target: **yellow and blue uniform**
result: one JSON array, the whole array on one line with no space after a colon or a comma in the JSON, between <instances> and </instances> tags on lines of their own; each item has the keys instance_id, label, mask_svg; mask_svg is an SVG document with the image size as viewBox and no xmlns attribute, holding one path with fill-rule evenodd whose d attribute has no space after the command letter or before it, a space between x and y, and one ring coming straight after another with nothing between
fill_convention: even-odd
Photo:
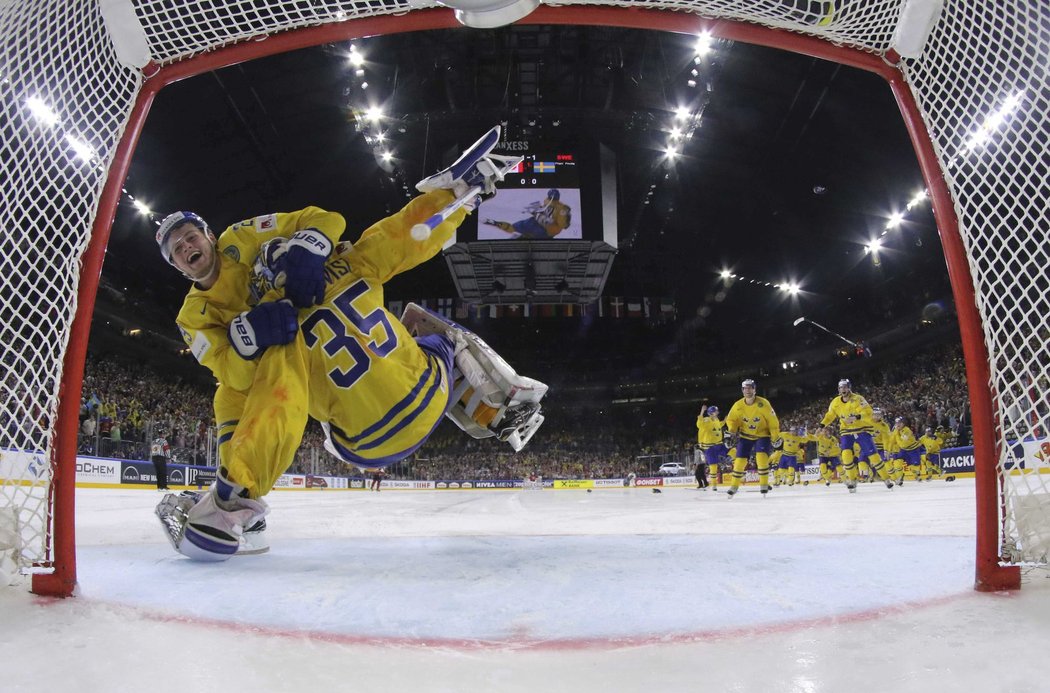
<instances>
[{"instance_id":1,"label":"yellow and blue uniform","mask_svg":"<svg viewBox=\"0 0 1050 693\"><path fill-rule=\"evenodd\" d=\"M720 462L727 454L727 450L724 444L724 434L725 422L719 419L716 415L707 415L701 414L696 421L698 444L704 456L704 461L708 466L708 477L713 485L717 486Z\"/></svg>"},{"instance_id":2,"label":"yellow and blue uniform","mask_svg":"<svg viewBox=\"0 0 1050 693\"><path fill-rule=\"evenodd\" d=\"M768 485L769 455L771 448L771 440L780 437L780 427L779 420L769 401L757 395L749 405L745 398L741 398L733 405L725 419L726 427L730 433L739 435L739 439L735 448L733 470L733 487L737 488L742 484L747 463L751 453L755 454L760 483L764 487Z\"/></svg>"},{"instance_id":3,"label":"yellow and blue uniform","mask_svg":"<svg viewBox=\"0 0 1050 693\"><path fill-rule=\"evenodd\" d=\"M876 450L883 459L888 459L887 453L891 451L889 441L892 436L889 424L885 421L880 419L872 421L872 435Z\"/></svg>"},{"instance_id":4,"label":"yellow and blue uniform","mask_svg":"<svg viewBox=\"0 0 1050 693\"><path fill-rule=\"evenodd\" d=\"M828 410L821 422L822 427L839 420L841 461L849 484L855 484L858 476L857 467L854 461L854 443L859 446L860 456L866 459L884 481L888 478L884 463L876 450L872 437L872 408L865 398L851 391L847 396L836 396L831 402Z\"/></svg>"},{"instance_id":5,"label":"yellow and blue uniform","mask_svg":"<svg viewBox=\"0 0 1050 693\"><path fill-rule=\"evenodd\" d=\"M821 478L825 481L826 485L830 485L830 481L834 471L840 464L839 457L840 451L838 439L832 435L827 435L822 431L815 436L817 447L817 452L819 460Z\"/></svg>"},{"instance_id":6,"label":"yellow and blue uniform","mask_svg":"<svg viewBox=\"0 0 1050 693\"><path fill-rule=\"evenodd\" d=\"M919 442L925 450L925 453L922 457L923 467L927 480L931 479L934 473L941 474L940 461L940 454L943 444L940 438L935 435L925 435L919 438Z\"/></svg>"},{"instance_id":7,"label":"yellow and blue uniform","mask_svg":"<svg viewBox=\"0 0 1050 693\"><path fill-rule=\"evenodd\" d=\"M903 423L894 427L893 434L894 443L897 450L898 471L903 475L905 464L910 468L917 480L921 480L921 457L924 451L920 443L916 438L910 427Z\"/></svg>"},{"instance_id":8,"label":"yellow and blue uniform","mask_svg":"<svg viewBox=\"0 0 1050 693\"><path fill-rule=\"evenodd\" d=\"M782 442L781 456L779 462L778 468L784 471L784 478L788 485L793 485L796 481L800 481L801 470L799 465L800 453L804 444L808 439L804 434L800 435L786 431L781 433L780 438Z\"/></svg>"},{"instance_id":9,"label":"yellow and blue uniform","mask_svg":"<svg viewBox=\"0 0 1050 693\"><path fill-rule=\"evenodd\" d=\"M195 286L188 294L176 321L196 359L211 370L220 383L214 400L220 438L220 458L232 478L247 488L251 497L263 496L291 463L309 413L328 429L330 442L342 458L361 467L383 467L407 456L421 444L441 419L449 403L453 348L451 341L438 334L416 340L384 306L383 283L435 256L467 213L461 208L436 228L425 242L411 239L410 227L430 217L454 198L449 191L439 190L413 199L403 210L369 227L355 244L339 243L325 264L325 302L299 311L300 329L293 343L270 347L254 361L241 358L227 341L226 328L236 316L262 300L277 300L284 294L252 269L261 246L270 239L290 236L305 228L315 228L336 243L346 226L341 215L312 207L289 214L272 214L240 222L227 229L218 240L220 272L217 282L207 291Z\"/></svg>"}]
</instances>

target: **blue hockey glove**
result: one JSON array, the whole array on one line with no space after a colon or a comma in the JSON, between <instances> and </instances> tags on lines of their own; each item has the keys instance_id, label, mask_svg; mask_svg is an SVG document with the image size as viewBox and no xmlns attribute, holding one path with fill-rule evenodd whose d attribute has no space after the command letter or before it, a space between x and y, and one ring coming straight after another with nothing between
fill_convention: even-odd
<instances>
[{"instance_id":1,"label":"blue hockey glove","mask_svg":"<svg viewBox=\"0 0 1050 693\"><path fill-rule=\"evenodd\" d=\"M235 350L242 358L250 360L258 356L269 346L287 344L294 340L299 327L297 310L286 300L262 303L238 315L231 323L228 329L228 339Z\"/></svg>"},{"instance_id":2,"label":"blue hockey glove","mask_svg":"<svg viewBox=\"0 0 1050 693\"><path fill-rule=\"evenodd\" d=\"M286 245L287 251L282 259L285 276L285 294L297 308L306 308L323 302L325 290L324 265L333 248L332 241L316 228L306 228L293 235Z\"/></svg>"}]
</instances>

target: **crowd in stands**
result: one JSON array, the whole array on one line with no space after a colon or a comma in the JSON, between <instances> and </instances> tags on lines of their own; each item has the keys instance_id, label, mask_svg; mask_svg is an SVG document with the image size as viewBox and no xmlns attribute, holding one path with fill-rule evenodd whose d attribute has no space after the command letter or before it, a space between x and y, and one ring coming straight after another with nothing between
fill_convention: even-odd
<instances>
[{"instance_id":1,"label":"crowd in stands","mask_svg":"<svg viewBox=\"0 0 1050 693\"><path fill-rule=\"evenodd\" d=\"M547 478L611 478L651 474L664 461L692 462L696 417L703 394L698 392L696 401L662 408L648 405L583 405L550 397L544 403L547 421L526 448L515 455L506 444L491 439L473 440L449 422L443 422L414 456L389 469L391 478L432 479L519 479L534 473ZM94 356L87 363L82 399L80 453L135 460L148 460L148 441L159 434L169 439L177 462L215 465L214 419L209 388L159 375L142 364L115 358ZM958 445L968 442L969 409L962 353L958 345L940 346L855 379L853 389L884 410L887 421L902 415L919 435L925 426L943 426L953 433ZM290 473L353 477L360 472L324 451L321 427L310 421ZM810 391L783 402L771 397L784 426L815 426L822 418L836 390ZM733 401L719 402L724 417Z\"/></svg>"},{"instance_id":2,"label":"crowd in stands","mask_svg":"<svg viewBox=\"0 0 1050 693\"><path fill-rule=\"evenodd\" d=\"M131 460L149 460L149 441L158 436L166 437L173 450L174 461L185 463L206 463L208 450L213 449L214 419L211 393L197 385L161 376L146 366L121 357L88 356L81 399L79 453Z\"/></svg>"}]
</instances>

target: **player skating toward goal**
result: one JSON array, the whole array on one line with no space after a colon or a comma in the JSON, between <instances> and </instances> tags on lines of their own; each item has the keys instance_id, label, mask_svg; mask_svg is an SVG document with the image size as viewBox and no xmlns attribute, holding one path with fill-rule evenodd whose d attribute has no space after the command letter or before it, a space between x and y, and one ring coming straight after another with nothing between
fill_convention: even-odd
<instances>
[{"instance_id":1,"label":"player skating toward goal","mask_svg":"<svg viewBox=\"0 0 1050 693\"><path fill-rule=\"evenodd\" d=\"M831 402L828 410L820 425L828 426L837 419L840 427L840 439L841 463L846 475L846 486L850 493L855 493L858 476L857 466L855 462L854 445L858 446L861 456L867 459L870 466L889 489L895 485L888 475L889 470L876 450L872 434L874 424L872 408L863 396L852 392L851 383L848 379L841 379L838 384L838 395Z\"/></svg>"},{"instance_id":2,"label":"player skating toward goal","mask_svg":"<svg viewBox=\"0 0 1050 693\"><path fill-rule=\"evenodd\" d=\"M771 489L768 482L769 468L769 456L772 449L771 441L780 438L780 427L779 420L770 402L756 394L756 385L754 379L745 379L741 385L743 397L733 405L725 419L727 430L738 438L732 451L734 456L731 487L728 491L730 499L734 496L743 482L749 457L754 451L759 477L760 491L764 496Z\"/></svg>"},{"instance_id":3,"label":"player skating toward goal","mask_svg":"<svg viewBox=\"0 0 1050 693\"><path fill-rule=\"evenodd\" d=\"M269 512L262 498L291 463L309 414L322 423L329 452L360 468L383 468L414 453L446 414L474 437L496 437L520 451L543 422L539 403L547 389L543 383L520 376L474 334L410 304L401 321L384 308L383 283L435 256L482 194L491 194L512 162L489 155L499 138L499 127L490 131L449 168L417 184L422 193L399 212L369 227L356 243L339 242L346 223L341 215L313 207L291 213L260 216L231 226L217 240L202 218L182 211L165 218L156 235L163 256L194 283L176 320L193 354L219 381L215 402L221 465L216 483L197 500L168 495L156 510L176 550L196 560L224 560L237 552L245 532ZM431 223L429 233L415 233L414 227Z\"/></svg>"}]
</instances>

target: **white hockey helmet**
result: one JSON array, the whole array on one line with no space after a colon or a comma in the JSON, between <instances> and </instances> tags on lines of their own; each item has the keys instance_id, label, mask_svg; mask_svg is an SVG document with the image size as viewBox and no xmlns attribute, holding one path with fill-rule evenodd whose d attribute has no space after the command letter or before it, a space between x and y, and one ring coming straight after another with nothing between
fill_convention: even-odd
<instances>
[{"instance_id":1,"label":"white hockey helmet","mask_svg":"<svg viewBox=\"0 0 1050 693\"><path fill-rule=\"evenodd\" d=\"M745 388L749 387L754 389L756 386L755 380L751 379L744 379L741 384L741 388Z\"/></svg>"},{"instance_id":2,"label":"white hockey helmet","mask_svg":"<svg viewBox=\"0 0 1050 693\"><path fill-rule=\"evenodd\" d=\"M155 238L162 256L168 264L172 264L170 247L169 242L171 233L176 229L187 223L193 224L207 234L211 234L209 227L202 217L193 212L179 211L168 215L161 223L157 230Z\"/></svg>"}]
</instances>

